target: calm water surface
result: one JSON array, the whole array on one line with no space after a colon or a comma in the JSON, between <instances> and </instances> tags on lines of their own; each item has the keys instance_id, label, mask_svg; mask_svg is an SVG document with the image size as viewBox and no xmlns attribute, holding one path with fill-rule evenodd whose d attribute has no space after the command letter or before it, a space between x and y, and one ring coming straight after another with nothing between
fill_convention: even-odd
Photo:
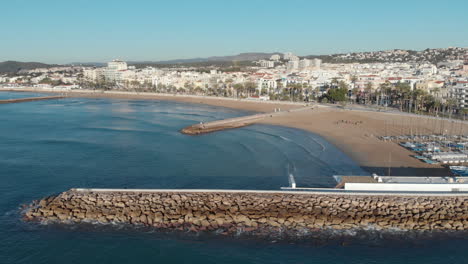
<instances>
[{"instance_id":1,"label":"calm water surface","mask_svg":"<svg viewBox=\"0 0 468 264\"><path fill-rule=\"evenodd\" d=\"M20 221L19 206L39 198L75 187L132 188L210 188L233 189L277 189L288 184L288 175L293 173L299 187L329 187L334 185L332 174L366 174L348 157L320 137L303 131L282 127L258 125L195 137L180 134L178 130L193 123L243 115L247 112L208 106L156 101L68 98L68 99L0 105L0 237L0 263L129 263L148 262L171 263L466 263L468 243L464 236L405 236L373 233L339 235L280 240L274 238L228 237L212 234L199 235L156 232L148 229L139 229L117 226L77 225L73 226L28 224ZM35 94L0 92L0 99L27 97Z\"/></svg>"}]
</instances>

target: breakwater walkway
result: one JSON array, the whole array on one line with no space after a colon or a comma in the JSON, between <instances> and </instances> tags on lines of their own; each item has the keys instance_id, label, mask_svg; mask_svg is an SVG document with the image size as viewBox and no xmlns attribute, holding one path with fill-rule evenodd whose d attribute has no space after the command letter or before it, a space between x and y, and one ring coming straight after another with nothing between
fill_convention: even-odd
<instances>
[{"instance_id":1,"label":"breakwater walkway","mask_svg":"<svg viewBox=\"0 0 468 264\"><path fill-rule=\"evenodd\" d=\"M63 193L45 198L32 204L23 216L26 221L47 221L73 223L96 221L102 223L120 223L149 226L157 228L183 230L195 232L209 230L229 234L234 234L240 231L247 231L257 234L288 232L302 233L324 229L356 229L361 228L415 230L468 230L468 194L409 194L333 193L277 191L217 190L172 190L88 189L72 189Z\"/></svg>"},{"instance_id":2,"label":"breakwater walkway","mask_svg":"<svg viewBox=\"0 0 468 264\"><path fill-rule=\"evenodd\" d=\"M263 120L274 116L285 115L292 112L296 112L314 109L314 106L308 106L306 107L298 108L285 111L279 111L267 113L257 114L246 116L231 118L203 123L196 124L186 127L181 130L181 133L189 135L196 135L209 133L217 131L242 127L254 124Z\"/></svg>"},{"instance_id":3,"label":"breakwater walkway","mask_svg":"<svg viewBox=\"0 0 468 264\"><path fill-rule=\"evenodd\" d=\"M65 98L65 96L47 96L43 97L36 97L20 98L12 99L0 100L0 104L17 103L35 101L45 100L60 99Z\"/></svg>"}]
</instances>

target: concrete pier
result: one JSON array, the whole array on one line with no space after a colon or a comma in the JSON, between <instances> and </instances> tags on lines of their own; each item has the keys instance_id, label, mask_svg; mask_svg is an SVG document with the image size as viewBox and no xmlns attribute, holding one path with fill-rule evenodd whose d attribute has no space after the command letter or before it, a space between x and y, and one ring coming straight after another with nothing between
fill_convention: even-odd
<instances>
[{"instance_id":1,"label":"concrete pier","mask_svg":"<svg viewBox=\"0 0 468 264\"><path fill-rule=\"evenodd\" d=\"M12 99L0 100L0 104L17 103L34 101L47 100L58 99L67 98L64 96L48 96L44 97L36 97L22 98Z\"/></svg>"}]
</instances>

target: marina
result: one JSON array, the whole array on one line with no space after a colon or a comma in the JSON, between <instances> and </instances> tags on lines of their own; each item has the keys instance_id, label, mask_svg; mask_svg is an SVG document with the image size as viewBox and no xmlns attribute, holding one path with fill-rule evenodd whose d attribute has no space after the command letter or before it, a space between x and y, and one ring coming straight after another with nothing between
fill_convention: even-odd
<instances>
[{"instance_id":1,"label":"marina","mask_svg":"<svg viewBox=\"0 0 468 264\"><path fill-rule=\"evenodd\" d=\"M466 147L468 144L468 137L464 135L421 135L417 136L413 135L406 135L404 136L386 136L380 137L381 140L386 141L390 141L398 143L401 146L415 153L413 157L428 164L464 164L468 163L468 151Z\"/></svg>"}]
</instances>

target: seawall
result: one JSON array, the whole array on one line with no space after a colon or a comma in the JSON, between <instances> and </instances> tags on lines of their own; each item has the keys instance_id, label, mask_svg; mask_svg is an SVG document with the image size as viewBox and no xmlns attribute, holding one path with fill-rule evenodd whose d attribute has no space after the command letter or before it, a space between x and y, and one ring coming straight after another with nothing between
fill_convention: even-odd
<instances>
[{"instance_id":1,"label":"seawall","mask_svg":"<svg viewBox=\"0 0 468 264\"><path fill-rule=\"evenodd\" d=\"M327 228L338 229L372 228L381 229L426 230L468 230L468 194L450 195L382 195L288 192L260 191L231 191L161 190L112 190L72 189L58 195L45 198L35 203L25 212L24 219L28 221L50 221L75 223L93 221L105 223L115 222L120 223L151 226L157 228L186 230L193 231L214 230L224 233L233 233L241 230L253 232L288 231L298 232L313 231Z\"/></svg>"}]
</instances>

